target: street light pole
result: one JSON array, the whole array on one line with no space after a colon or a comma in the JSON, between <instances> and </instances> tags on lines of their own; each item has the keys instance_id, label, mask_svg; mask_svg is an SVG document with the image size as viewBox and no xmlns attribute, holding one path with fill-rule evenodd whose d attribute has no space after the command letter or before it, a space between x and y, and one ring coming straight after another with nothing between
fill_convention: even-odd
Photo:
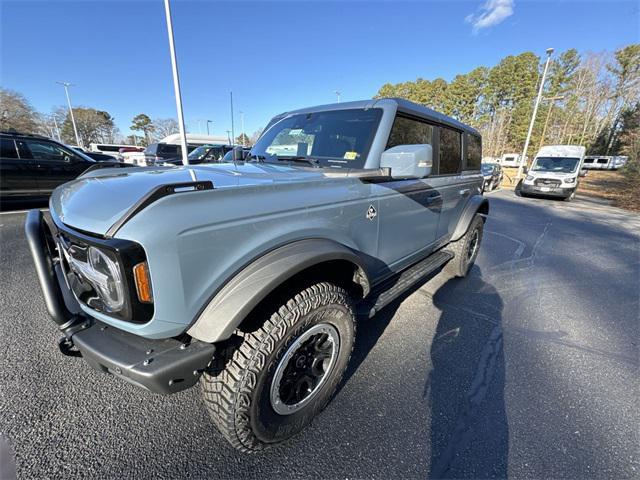
<instances>
[{"instance_id":1,"label":"street light pole","mask_svg":"<svg viewBox=\"0 0 640 480\"><path fill-rule=\"evenodd\" d=\"M232 141L235 141L234 119L233 100L233 94L234 93L230 92L230 99L231 119L231 137ZM234 143L230 143L231 146Z\"/></svg>"},{"instance_id":2,"label":"street light pole","mask_svg":"<svg viewBox=\"0 0 640 480\"><path fill-rule=\"evenodd\" d=\"M183 165L189 165L188 155L188 151L182 104L181 94L174 39L171 12L169 0L164 0L165 11L167 26L169 43L173 77L174 89L177 111L181 142L181 147L182 161Z\"/></svg>"},{"instance_id":3,"label":"street light pole","mask_svg":"<svg viewBox=\"0 0 640 480\"><path fill-rule=\"evenodd\" d=\"M207 135L210 135L209 124L214 122L210 120L208 120L206 121L207 125Z\"/></svg>"},{"instance_id":4,"label":"street light pole","mask_svg":"<svg viewBox=\"0 0 640 480\"><path fill-rule=\"evenodd\" d=\"M547 58L535 103L533 112L521 158L520 159L516 180L520 180L522 173L524 164L526 160L526 155L535 121L536 115L542 95L548 69L554 49L549 47L546 51L547 55Z\"/></svg>"},{"instance_id":5,"label":"street light pole","mask_svg":"<svg viewBox=\"0 0 640 480\"><path fill-rule=\"evenodd\" d=\"M339 90L335 90L334 93L336 94L337 98L337 102L340 103L341 101L341 91Z\"/></svg>"},{"instance_id":6,"label":"street light pole","mask_svg":"<svg viewBox=\"0 0 640 480\"><path fill-rule=\"evenodd\" d=\"M68 87L73 85L72 83L66 82L57 81L56 83L60 84L64 87L67 100L68 108L73 126L76 143L80 148L83 148L83 144L81 142L79 137L75 120L71 104L70 97L68 91Z\"/></svg>"},{"instance_id":7,"label":"street light pole","mask_svg":"<svg viewBox=\"0 0 640 480\"><path fill-rule=\"evenodd\" d=\"M547 114L542 133L538 149L542 147L546 133L547 128L550 120L552 110L555 104L555 101L564 99L564 96L558 95L560 96L550 97L542 99L550 102L549 108Z\"/></svg>"},{"instance_id":8,"label":"street light pole","mask_svg":"<svg viewBox=\"0 0 640 480\"><path fill-rule=\"evenodd\" d=\"M244 118L244 112L242 111L240 111L241 123L241 127L242 131L241 135L242 141L242 145L244 148L245 144L245 137Z\"/></svg>"}]
</instances>

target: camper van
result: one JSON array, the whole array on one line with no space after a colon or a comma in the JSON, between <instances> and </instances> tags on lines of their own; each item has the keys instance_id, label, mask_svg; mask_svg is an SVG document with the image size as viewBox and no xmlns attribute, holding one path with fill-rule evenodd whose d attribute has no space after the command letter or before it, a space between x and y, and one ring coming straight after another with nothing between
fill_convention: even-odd
<instances>
[{"instance_id":1,"label":"camper van","mask_svg":"<svg viewBox=\"0 0 640 480\"><path fill-rule=\"evenodd\" d=\"M498 163L499 163L504 167L512 167L517 168L520 164L521 155L516 153L507 153L502 155L502 156Z\"/></svg>"},{"instance_id":2,"label":"camper van","mask_svg":"<svg viewBox=\"0 0 640 480\"><path fill-rule=\"evenodd\" d=\"M627 163L628 157L624 156L589 155L585 157L583 168L587 170L617 170L622 167Z\"/></svg>"},{"instance_id":3,"label":"camper van","mask_svg":"<svg viewBox=\"0 0 640 480\"><path fill-rule=\"evenodd\" d=\"M521 185L520 192L522 196L536 195L561 197L566 200L571 200L575 195L586 150L584 146L566 145L558 145L554 146L545 146L541 148L535 157L531 166L527 171L527 175Z\"/></svg>"}]
</instances>

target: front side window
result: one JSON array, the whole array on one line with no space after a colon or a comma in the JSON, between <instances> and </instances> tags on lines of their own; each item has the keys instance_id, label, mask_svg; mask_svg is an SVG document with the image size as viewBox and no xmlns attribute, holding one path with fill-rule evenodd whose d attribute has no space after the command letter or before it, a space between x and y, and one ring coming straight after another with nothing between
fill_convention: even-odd
<instances>
[{"instance_id":1,"label":"front side window","mask_svg":"<svg viewBox=\"0 0 640 480\"><path fill-rule=\"evenodd\" d=\"M465 170L478 170L481 164L482 154L481 137L469 133L465 133L466 141L466 155Z\"/></svg>"},{"instance_id":2,"label":"front side window","mask_svg":"<svg viewBox=\"0 0 640 480\"><path fill-rule=\"evenodd\" d=\"M74 156L72 153L55 144L44 141L32 140L23 140L19 142L28 158L41 161L54 161L69 162Z\"/></svg>"},{"instance_id":3,"label":"front side window","mask_svg":"<svg viewBox=\"0 0 640 480\"><path fill-rule=\"evenodd\" d=\"M579 158L565 157L537 157L530 171L543 172L570 173L575 172L579 162Z\"/></svg>"},{"instance_id":4,"label":"front side window","mask_svg":"<svg viewBox=\"0 0 640 480\"><path fill-rule=\"evenodd\" d=\"M400 145L409 145L432 144L433 134L434 127L432 125L416 120L405 117L398 116L394 121L387 145L387 149Z\"/></svg>"},{"instance_id":5,"label":"front side window","mask_svg":"<svg viewBox=\"0 0 640 480\"><path fill-rule=\"evenodd\" d=\"M455 174L459 172L461 167L461 134L458 132L452 129L444 127L440 127L439 150L439 165L438 174L442 175Z\"/></svg>"},{"instance_id":6,"label":"front side window","mask_svg":"<svg viewBox=\"0 0 640 480\"><path fill-rule=\"evenodd\" d=\"M18 157L16 146L14 140L2 138L0 141L1 151L0 155L2 158L17 159Z\"/></svg>"},{"instance_id":7,"label":"front side window","mask_svg":"<svg viewBox=\"0 0 640 480\"><path fill-rule=\"evenodd\" d=\"M351 109L298 114L287 117L277 122L262 135L251 151L251 156L256 157L268 162L308 160L321 167L340 168L363 168L383 111L377 108L370 109Z\"/></svg>"}]
</instances>

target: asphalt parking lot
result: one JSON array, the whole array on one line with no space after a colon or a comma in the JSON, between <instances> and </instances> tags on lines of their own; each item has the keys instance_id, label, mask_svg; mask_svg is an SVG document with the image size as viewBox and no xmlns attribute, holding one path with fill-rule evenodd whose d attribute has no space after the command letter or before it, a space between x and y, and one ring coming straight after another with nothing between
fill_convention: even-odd
<instances>
[{"instance_id":1,"label":"asphalt parking lot","mask_svg":"<svg viewBox=\"0 0 640 480\"><path fill-rule=\"evenodd\" d=\"M94 372L79 359L64 358L57 350L55 326L47 317L23 234L24 213L0 214L0 353L0 433L7 438L15 453L19 478L93 477L98 478L250 478L492 478L638 478L640 434L638 359L640 274L640 216L579 200L572 203L518 198L508 191L491 194L491 212L478 262L467 279L450 279L441 273L367 322L361 322L352 365L337 397L306 431L288 443L255 455L240 455L225 443L209 422L197 388L168 397L149 394L109 376Z\"/></svg>"}]
</instances>

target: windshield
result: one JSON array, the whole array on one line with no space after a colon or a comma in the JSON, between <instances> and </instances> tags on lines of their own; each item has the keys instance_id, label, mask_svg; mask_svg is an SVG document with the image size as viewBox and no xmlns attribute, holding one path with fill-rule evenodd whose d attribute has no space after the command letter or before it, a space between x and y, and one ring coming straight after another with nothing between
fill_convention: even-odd
<instances>
[{"instance_id":1,"label":"windshield","mask_svg":"<svg viewBox=\"0 0 640 480\"><path fill-rule=\"evenodd\" d=\"M191 160L199 160L205 157L206 155L212 147L212 145L202 145L193 150L192 152L188 154L188 159Z\"/></svg>"},{"instance_id":2,"label":"windshield","mask_svg":"<svg viewBox=\"0 0 640 480\"><path fill-rule=\"evenodd\" d=\"M281 160L312 160L322 167L343 168L363 168L370 147L383 111L375 107L375 109L353 109L300 114L289 116L274 124L259 140L251 151L251 155L267 162L273 162Z\"/></svg>"},{"instance_id":3,"label":"windshield","mask_svg":"<svg viewBox=\"0 0 640 480\"><path fill-rule=\"evenodd\" d=\"M579 158L565 157L537 157L531 169L533 171L546 172L569 173L575 172L579 162Z\"/></svg>"},{"instance_id":4,"label":"windshield","mask_svg":"<svg viewBox=\"0 0 640 480\"><path fill-rule=\"evenodd\" d=\"M483 164L481 167L481 170L483 174L488 174L492 173L494 169L494 165L487 164Z\"/></svg>"}]
</instances>

